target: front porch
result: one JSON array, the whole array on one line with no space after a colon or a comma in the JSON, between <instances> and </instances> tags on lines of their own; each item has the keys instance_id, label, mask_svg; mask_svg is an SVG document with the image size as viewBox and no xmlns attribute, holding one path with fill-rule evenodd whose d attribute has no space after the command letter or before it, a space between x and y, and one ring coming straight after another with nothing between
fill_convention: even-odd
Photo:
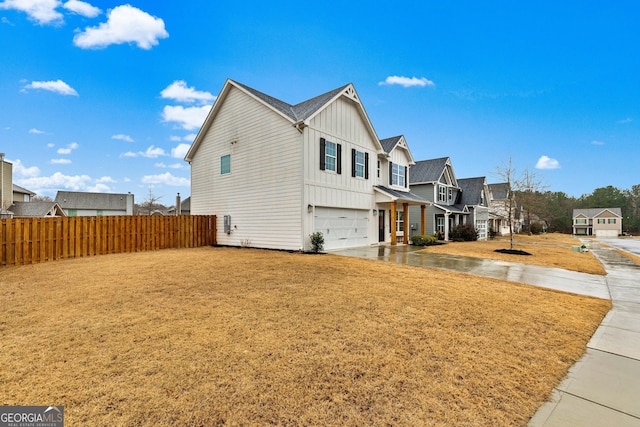
<instances>
[{"instance_id":1,"label":"front porch","mask_svg":"<svg viewBox=\"0 0 640 427\"><path fill-rule=\"evenodd\" d=\"M410 232L409 227L410 221L409 206L420 206L420 234L426 234L426 207L429 202L412 193L399 191L380 186L373 187L376 191L376 206L375 210L378 218L378 243L387 243L394 246L400 243L406 245L409 243Z\"/></svg>"}]
</instances>

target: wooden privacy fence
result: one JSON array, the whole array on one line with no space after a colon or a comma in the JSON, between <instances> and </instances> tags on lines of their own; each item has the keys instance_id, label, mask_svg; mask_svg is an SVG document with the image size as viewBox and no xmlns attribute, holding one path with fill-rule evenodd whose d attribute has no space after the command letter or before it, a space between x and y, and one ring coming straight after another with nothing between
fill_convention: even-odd
<instances>
[{"instance_id":1,"label":"wooden privacy fence","mask_svg":"<svg viewBox=\"0 0 640 427\"><path fill-rule=\"evenodd\" d=\"M98 216L43 218L24 218L0 220L0 239L1 251L0 266L32 264L66 258L83 257L107 254L144 251L173 248L186 248L212 245L216 243L216 216L182 215L178 216Z\"/></svg>"}]
</instances>

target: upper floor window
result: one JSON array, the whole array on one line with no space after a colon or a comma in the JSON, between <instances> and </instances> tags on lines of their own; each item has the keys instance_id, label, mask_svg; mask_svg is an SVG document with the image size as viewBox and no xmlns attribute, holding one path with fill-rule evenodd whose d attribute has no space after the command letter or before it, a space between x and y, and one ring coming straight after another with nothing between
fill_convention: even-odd
<instances>
[{"instance_id":1,"label":"upper floor window","mask_svg":"<svg viewBox=\"0 0 640 427\"><path fill-rule=\"evenodd\" d=\"M575 220L575 224L580 225L586 225L587 223L587 222L586 218L578 218Z\"/></svg>"},{"instance_id":2,"label":"upper floor window","mask_svg":"<svg viewBox=\"0 0 640 427\"><path fill-rule=\"evenodd\" d=\"M405 172L406 167L404 166L393 163L392 166L392 185L394 185L404 187L405 185L405 180L406 170Z\"/></svg>"},{"instance_id":3,"label":"upper floor window","mask_svg":"<svg viewBox=\"0 0 640 427\"><path fill-rule=\"evenodd\" d=\"M381 162L379 159L377 162L377 178L380 178L381 170Z\"/></svg>"},{"instance_id":4,"label":"upper floor window","mask_svg":"<svg viewBox=\"0 0 640 427\"><path fill-rule=\"evenodd\" d=\"M609 218L608 221L609 224L616 224L616 219L614 218Z\"/></svg>"},{"instance_id":5,"label":"upper floor window","mask_svg":"<svg viewBox=\"0 0 640 427\"><path fill-rule=\"evenodd\" d=\"M228 154L220 157L220 168L221 174L229 174L231 171L231 160L230 158L231 156L232 155Z\"/></svg>"},{"instance_id":6,"label":"upper floor window","mask_svg":"<svg viewBox=\"0 0 640 427\"><path fill-rule=\"evenodd\" d=\"M446 200L447 194L447 189L445 186L441 185L440 184L439 189L438 201L443 202L447 201Z\"/></svg>"},{"instance_id":7,"label":"upper floor window","mask_svg":"<svg viewBox=\"0 0 640 427\"><path fill-rule=\"evenodd\" d=\"M341 144L336 143L320 138L320 170L326 170L333 171L341 175Z\"/></svg>"},{"instance_id":8,"label":"upper floor window","mask_svg":"<svg viewBox=\"0 0 640 427\"><path fill-rule=\"evenodd\" d=\"M352 149L352 177L358 177L368 179L368 153Z\"/></svg>"},{"instance_id":9,"label":"upper floor window","mask_svg":"<svg viewBox=\"0 0 640 427\"><path fill-rule=\"evenodd\" d=\"M448 192L449 201L452 201L453 199L453 190L454 189L450 188L449 187Z\"/></svg>"},{"instance_id":10,"label":"upper floor window","mask_svg":"<svg viewBox=\"0 0 640 427\"><path fill-rule=\"evenodd\" d=\"M605 219L603 218L598 218L597 221L598 224L605 224Z\"/></svg>"}]
</instances>

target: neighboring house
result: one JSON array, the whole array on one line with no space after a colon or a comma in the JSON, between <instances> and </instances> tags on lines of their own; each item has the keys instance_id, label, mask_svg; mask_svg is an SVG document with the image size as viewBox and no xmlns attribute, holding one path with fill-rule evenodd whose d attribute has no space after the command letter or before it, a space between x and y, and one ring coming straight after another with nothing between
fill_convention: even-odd
<instances>
[{"instance_id":1,"label":"neighboring house","mask_svg":"<svg viewBox=\"0 0 640 427\"><path fill-rule=\"evenodd\" d=\"M489 192L487 183L485 177L470 178L458 179L457 182L460 189L460 193L459 203L465 206L469 213L466 219L466 223L473 225L478 234L478 240L487 240L488 236L489 210Z\"/></svg>"},{"instance_id":2,"label":"neighboring house","mask_svg":"<svg viewBox=\"0 0 640 427\"><path fill-rule=\"evenodd\" d=\"M426 205L426 201L409 192L409 167L414 163L404 137L380 141L353 85L349 84L295 105L289 104L232 80L227 80L185 158L191 164L191 214L215 214L218 218L217 242L222 245L263 247L290 250L310 250L310 234L322 231L325 249L360 246L381 242L409 241L404 225L414 220L408 218L410 205Z\"/></svg>"},{"instance_id":3,"label":"neighboring house","mask_svg":"<svg viewBox=\"0 0 640 427\"><path fill-rule=\"evenodd\" d=\"M523 222L521 211L517 206L515 195L511 193L508 183L496 183L492 184L488 184L488 189L490 194L489 209L489 229L498 235L510 235L509 206L511 203L511 228L514 233L518 233L522 230Z\"/></svg>"},{"instance_id":4,"label":"neighboring house","mask_svg":"<svg viewBox=\"0 0 640 427\"><path fill-rule=\"evenodd\" d=\"M190 211L191 199L192 198L188 197L187 198L181 201L180 204L180 210L179 214L184 215L190 215ZM176 215L176 208L177 207L173 206L167 209L167 215Z\"/></svg>"},{"instance_id":5,"label":"neighboring house","mask_svg":"<svg viewBox=\"0 0 640 427\"><path fill-rule=\"evenodd\" d=\"M37 194L20 186L13 184L13 202L30 202L33 197Z\"/></svg>"},{"instance_id":6,"label":"neighboring house","mask_svg":"<svg viewBox=\"0 0 640 427\"><path fill-rule=\"evenodd\" d=\"M438 234L441 238L448 240L450 231L455 225L464 224L469 214L469 210L464 204L460 203L460 195L461 191L449 157L418 161L411 169L410 179L411 191L429 202L426 209L427 221L427 234ZM417 211L413 207L411 211L411 218L415 218ZM412 228L412 234L418 234L419 230Z\"/></svg>"},{"instance_id":7,"label":"neighboring house","mask_svg":"<svg viewBox=\"0 0 640 427\"><path fill-rule=\"evenodd\" d=\"M34 201L22 202L17 201L11 206L11 210L13 213L15 218L49 217L65 217L67 216L60 206L55 202Z\"/></svg>"},{"instance_id":8,"label":"neighboring house","mask_svg":"<svg viewBox=\"0 0 640 427\"><path fill-rule=\"evenodd\" d=\"M58 191L55 200L64 211L67 216L102 216L125 215L133 215L134 201L134 195L130 193L124 194L102 193L73 192L67 191Z\"/></svg>"},{"instance_id":9,"label":"neighboring house","mask_svg":"<svg viewBox=\"0 0 640 427\"><path fill-rule=\"evenodd\" d=\"M573 209L573 234L578 235L583 235L601 237L616 237L622 234L622 215L621 208L593 208L589 209Z\"/></svg>"},{"instance_id":10,"label":"neighboring house","mask_svg":"<svg viewBox=\"0 0 640 427\"><path fill-rule=\"evenodd\" d=\"M6 161L4 157L4 153L0 153L0 218L11 218L13 213L8 210L13 203L13 194L12 171L12 163Z\"/></svg>"}]
</instances>

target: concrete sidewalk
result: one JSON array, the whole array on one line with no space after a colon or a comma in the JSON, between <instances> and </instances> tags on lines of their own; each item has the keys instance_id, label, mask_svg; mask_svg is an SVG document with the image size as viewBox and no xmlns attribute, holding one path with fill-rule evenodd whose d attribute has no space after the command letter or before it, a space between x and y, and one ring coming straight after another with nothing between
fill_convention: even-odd
<instances>
[{"instance_id":1,"label":"concrete sidewalk","mask_svg":"<svg viewBox=\"0 0 640 427\"><path fill-rule=\"evenodd\" d=\"M567 376L555 389L549 402L542 406L529 423L530 427L575 426L640 426L640 266L615 252L594 242L590 249L602 263L608 273L606 277L517 263L442 255L420 253L418 248L411 246L390 247L386 246L356 248L333 251L334 254L382 260L416 266L458 271L612 300L613 306L588 344L586 353L569 371Z\"/></svg>"},{"instance_id":2,"label":"concrete sidewalk","mask_svg":"<svg viewBox=\"0 0 640 427\"><path fill-rule=\"evenodd\" d=\"M640 426L640 266L608 248L601 247L596 243L591 245L591 250L603 264L608 274L606 278L613 306L588 344L586 353L569 371L567 376L556 388L549 402L542 406L528 424L533 427L572 426Z\"/></svg>"}]
</instances>

